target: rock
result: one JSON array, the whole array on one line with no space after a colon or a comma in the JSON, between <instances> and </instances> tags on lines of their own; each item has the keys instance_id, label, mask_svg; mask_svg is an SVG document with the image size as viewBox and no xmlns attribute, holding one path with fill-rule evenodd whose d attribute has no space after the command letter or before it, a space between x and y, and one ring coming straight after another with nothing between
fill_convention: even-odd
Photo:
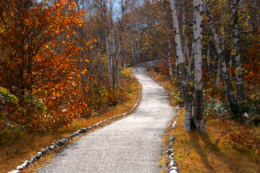
<instances>
[{"instance_id":1,"label":"rock","mask_svg":"<svg viewBox=\"0 0 260 173\"><path fill-rule=\"evenodd\" d=\"M168 165L169 169L171 167L176 167L176 162L173 160L172 159Z\"/></svg>"},{"instance_id":2,"label":"rock","mask_svg":"<svg viewBox=\"0 0 260 173\"><path fill-rule=\"evenodd\" d=\"M171 161L174 161L174 153L172 153L169 157L170 162Z\"/></svg>"},{"instance_id":3,"label":"rock","mask_svg":"<svg viewBox=\"0 0 260 173\"><path fill-rule=\"evenodd\" d=\"M66 142L69 142L69 138L68 137L66 137L63 139L62 140L64 143Z\"/></svg>"},{"instance_id":4,"label":"rock","mask_svg":"<svg viewBox=\"0 0 260 173\"><path fill-rule=\"evenodd\" d=\"M173 150L171 149L169 149L168 152L169 155L173 153Z\"/></svg>"},{"instance_id":5,"label":"rock","mask_svg":"<svg viewBox=\"0 0 260 173\"><path fill-rule=\"evenodd\" d=\"M79 130L79 133L85 133L86 132L86 128L83 128Z\"/></svg>"},{"instance_id":6,"label":"rock","mask_svg":"<svg viewBox=\"0 0 260 173\"><path fill-rule=\"evenodd\" d=\"M44 155L48 152L44 149L40 151L40 152Z\"/></svg>"},{"instance_id":7,"label":"rock","mask_svg":"<svg viewBox=\"0 0 260 173\"><path fill-rule=\"evenodd\" d=\"M24 169L24 167L20 165L15 169L20 171Z\"/></svg>"},{"instance_id":8,"label":"rock","mask_svg":"<svg viewBox=\"0 0 260 173\"><path fill-rule=\"evenodd\" d=\"M48 145L45 150L46 150L46 152L50 151L50 149Z\"/></svg>"},{"instance_id":9,"label":"rock","mask_svg":"<svg viewBox=\"0 0 260 173\"><path fill-rule=\"evenodd\" d=\"M37 160L39 160L41 157L42 156L36 155L35 158Z\"/></svg>"},{"instance_id":10,"label":"rock","mask_svg":"<svg viewBox=\"0 0 260 173\"><path fill-rule=\"evenodd\" d=\"M172 134L170 137L170 141L169 139L170 143L174 143L175 139L175 138Z\"/></svg>"},{"instance_id":11,"label":"rock","mask_svg":"<svg viewBox=\"0 0 260 173\"><path fill-rule=\"evenodd\" d=\"M178 168L176 167L173 167L169 168L169 173L178 173Z\"/></svg>"},{"instance_id":12,"label":"rock","mask_svg":"<svg viewBox=\"0 0 260 173\"><path fill-rule=\"evenodd\" d=\"M37 155L42 156L43 154L44 153L38 152Z\"/></svg>"},{"instance_id":13,"label":"rock","mask_svg":"<svg viewBox=\"0 0 260 173\"><path fill-rule=\"evenodd\" d=\"M52 150L56 148L56 145L51 145L50 148Z\"/></svg>"},{"instance_id":14,"label":"rock","mask_svg":"<svg viewBox=\"0 0 260 173\"><path fill-rule=\"evenodd\" d=\"M29 159L28 160L29 163L35 163L33 162L37 160L33 157L32 157Z\"/></svg>"},{"instance_id":15,"label":"rock","mask_svg":"<svg viewBox=\"0 0 260 173\"><path fill-rule=\"evenodd\" d=\"M58 140L55 144L59 145L57 146L62 146L66 144L61 140L59 142Z\"/></svg>"},{"instance_id":16,"label":"rock","mask_svg":"<svg viewBox=\"0 0 260 173\"><path fill-rule=\"evenodd\" d=\"M19 173L21 171L17 170L13 170L13 171L7 173Z\"/></svg>"},{"instance_id":17,"label":"rock","mask_svg":"<svg viewBox=\"0 0 260 173\"><path fill-rule=\"evenodd\" d=\"M28 167L29 165L29 163L27 159L22 165L24 167Z\"/></svg>"}]
</instances>

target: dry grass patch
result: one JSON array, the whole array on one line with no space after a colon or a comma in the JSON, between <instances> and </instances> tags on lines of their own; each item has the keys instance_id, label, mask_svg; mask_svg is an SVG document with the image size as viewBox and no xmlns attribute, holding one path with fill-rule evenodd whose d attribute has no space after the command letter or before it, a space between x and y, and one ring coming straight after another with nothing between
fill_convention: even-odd
<instances>
[{"instance_id":1,"label":"dry grass patch","mask_svg":"<svg viewBox=\"0 0 260 173\"><path fill-rule=\"evenodd\" d=\"M66 128L62 126L59 130L51 132L47 132L40 134L39 133L27 134L24 133L22 137L21 137L11 144L0 147L0 172L7 172L13 170L22 162L28 159L32 156L35 156L40 150L45 148L54 142L63 138L67 136L71 133L76 131L81 128L91 126L99 122L114 116L119 115L128 111L132 108L137 101L139 97L139 90L140 86L137 80L133 79L131 84L127 83L129 92L131 99L128 101L109 108L102 114L88 119L77 119ZM51 158L55 157L55 152L51 152L43 157L33 165L23 172L32 172L36 170L43 165L49 162ZM109 124L114 121L108 120L104 125ZM80 138L75 138L76 140Z\"/></svg>"}]
</instances>

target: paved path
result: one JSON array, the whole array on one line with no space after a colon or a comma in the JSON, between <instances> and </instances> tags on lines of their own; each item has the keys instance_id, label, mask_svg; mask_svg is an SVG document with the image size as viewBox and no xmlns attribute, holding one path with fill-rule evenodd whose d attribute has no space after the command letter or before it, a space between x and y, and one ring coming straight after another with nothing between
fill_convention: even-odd
<instances>
[{"instance_id":1,"label":"paved path","mask_svg":"<svg viewBox=\"0 0 260 173\"><path fill-rule=\"evenodd\" d=\"M52 160L52 162L44 166L39 172L64 173L66 172L71 173L159 173L160 170L158 162L162 148L161 139L163 136L167 123L173 117L172 108L168 103L168 98L165 90L144 73L145 65L137 66L134 71L135 75L142 85L143 89L143 93L142 100L137 110L131 115L123 119L117 121L105 127L94 131L67 147Z\"/></svg>"}]
</instances>

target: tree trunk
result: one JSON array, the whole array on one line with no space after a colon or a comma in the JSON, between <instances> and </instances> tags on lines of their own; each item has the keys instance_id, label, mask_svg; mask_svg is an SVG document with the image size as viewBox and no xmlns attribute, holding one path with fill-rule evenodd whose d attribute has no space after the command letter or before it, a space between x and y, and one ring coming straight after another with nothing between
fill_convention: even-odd
<instances>
[{"instance_id":1,"label":"tree trunk","mask_svg":"<svg viewBox=\"0 0 260 173\"><path fill-rule=\"evenodd\" d=\"M208 72L210 72L211 71L210 66L210 45L208 42L207 56L207 62Z\"/></svg>"},{"instance_id":2,"label":"tree trunk","mask_svg":"<svg viewBox=\"0 0 260 173\"><path fill-rule=\"evenodd\" d=\"M99 35L98 37L97 40L97 51L98 65L98 72L97 79L98 77L97 83L98 81L98 87L99 85L100 77L100 73L101 69L100 71L101 64L100 51L100 50Z\"/></svg>"},{"instance_id":3,"label":"tree trunk","mask_svg":"<svg viewBox=\"0 0 260 173\"><path fill-rule=\"evenodd\" d=\"M241 56L240 39L239 32L238 15L238 5L240 0L232 0L232 11L233 29L234 44L235 52L236 70L236 77L237 93L237 97L238 103L244 103L244 93L243 78L242 65L241 60Z\"/></svg>"},{"instance_id":4,"label":"tree trunk","mask_svg":"<svg viewBox=\"0 0 260 173\"><path fill-rule=\"evenodd\" d=\"M121 52L122 42L122 30L120 26L119 37L119 45L118 52L116 58L117 59L119 60L118 68L117 77L117 91L118 97L120 93L120 89L121 73L121 56L122 56Z\"/></svg>"},{"instance_id":5,"label":"tree trunk","mask_svg":"<svg viewBox=\"0 0 260 173\"><path fill-rule=\"evenodd\" d=\"M167 35L168 49L167 57L168 61L169 75L171 85L173 82L173 75L171 61L171 55L170 57L171 53L170 54L171 50L171 46L170 42L169 33L168 27L166 27Z\"/></svg>"},{"instance_id":6,"label":"tree trunk","mask_svg":"<svg viewBox=\"0 0 260 173\"><path fill-rule=\"evenodd\" d=\"M217 73L216 82L216 86L218 86L220 82L221 69L220 58L218 58L218 66Z\"/></svg>"},{"instance_id":7,"label":"tree trunk","mask_svg":"<svg viewBox=\"0 0 260 173\"><path fill-rule=\"evenodd\" d=\"M230 65L229 63L230 67L230 72L229 73L230 77L230 81L232 78L232 73L231 69L232 67L232 62L233 54L232 56L233 50L231 50L230 61Z\"/></svg>"},{"instance_id":8,"label":"tree trunk","mask_svg":"<svg viewBox=\"0 0 260 173\"><path fill-rule=\"evenodd\" d=\"M213 34L213 38L211 35L210 37L214 43L216 47L218 55L219 55L221 66L222 78L227 87L226 91L227 97L228 99L232 110L235 114L238 113L238 109L236 100L233 93L233 89L229 79L226 65L225 58L223 52L223 51L220 45L220 41L218 33L214 23L213 22L210 11L209 2L209 0L206 0L205 9L209 24Z\"/></svg>"},{"instance_id":9,"label":"tree trunk","mask_svg":"<svg viewBox=\"0 0 260 173\"><path fill-rule=\"evenodd\" d=\"M132 60L136 62L134 53L135 51L134 51L134 40L133 40L133 33L132 32L130 33L130 43L131 43L131 50L132 50ZM130 30L131 31L131 30Z\"/></svg>"},{"instance_id":10,"label":"tree trunk","mask_svg":"<svg viewBox=\"0 0 260 173\"><path fill-rule=\"evenodd\" d=\"M188 63L188 68L187 73L188 77L187 80L189 81L193 80L191 78L191 64L192 60L190 59L188 47L187 38L185 31L186 27L185 9L185 2L187 1L183 0L182 9L183 9L182 14L182 25L183 23L182 31L182 35L184 39L183 52L184 50L184 56L186 56Z\"/></svg>"},{"instance_id":11,"label":"tree trunk","mask_svg":"<svg viewBox=\"0 0 260 173\"><path fill-rule=\"evenodd\" d=\"M172 15L173 24L173 28L175 36L175 40L177 56L177 67L179 70L179 83L181 90L182 98L184 103L185 113L184 123L184 127L186 131L191 131L192 114L192 110L191 103L188 93L188 84L186 81L186 77L187 73L185 67L185 63L184 58L181 41L179 29L179 24L178 20L177 11L175 3L175 0L170 0L170 4Z\"/></svg>"},{"instance_id":12,"label":"tree trunk","mask_svg":"<svg viewBox=\"0 0 260 173\"><path fill-rule=\"evenodd\" d=\"M203 94L202 90L203 86L202 75L202 51L201 53L202 47L202 30L203 10L203 4L204 4L202 0L194 0L194 13L195 11L194 18L194 22L195 20L194 27L194 33L195 53L195 68L194 72L195 82L195 87L193 103L194 103L194 113L193 111L194 122L198 131L199 132L204 133L206 130L206 126L205 121L203 118Z\"/></svg>"},{"instance_id":13,"label":"tree trunk","mask_svg":"<svg viewBox=\"0 0 260 173\"><path fill-rule=\"evenodd\" d=\"M113 74L112 67L113 69L111 62L111 58L109 44L109 38L107 37L109 37L108 33L109 35L108 29L107 22L108 24L106 16L106 14L104 18L106 18L102 21L104 21L105 29L105 33L106 49L107 56L108 70L110 84L110 88L114 88L113 83ZM106 8L106 4L103 6L105 6L105 10L107 10Z\"/></svg>"},{"instance_id":14,"label":"tree trunk","mask_svg":"<svg viewBox=\"0 0 260 173\"><path fill-rule=\"evenodd\" d=\"M137 64L138 62L139 64L139 52L140 50L139 49L140 45L139 47L140 43L140 41L141 33L142 32L138 31L138 39L137 46L135 54Z\"/></svg>"}]
</instances>

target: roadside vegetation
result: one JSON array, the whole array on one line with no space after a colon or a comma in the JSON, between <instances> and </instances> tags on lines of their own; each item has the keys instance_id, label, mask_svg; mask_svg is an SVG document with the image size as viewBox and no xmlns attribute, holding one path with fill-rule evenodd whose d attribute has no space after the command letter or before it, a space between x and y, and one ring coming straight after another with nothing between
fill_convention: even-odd
<instances>
[{"instance_id":1,"label":"roadside vegetation","mask_svg":"<svg viewBox=\"0 0 260 173\"><path fill-rule=\"evenodd\" d=\"M185 132L184 127L184 109L182 105L182 101L178 85L178 81L174 78L172 86L170 83L169 76L163 67L164 61L163 59L160 63L156 64L147 70L147 72L161 83L168 87L172 95L171 105L174 106L180 105L181 109L181 114L173 119L171 124L177 119L177 124L174 130L170 129L171 125L166 129L164 138L162 140L166 149L168 149L170 135L172 135L176 138L172 148L175 154L174 159L176 160L178 169L182 172L229 172L240 173L249 172L256 173L260 172L260 126L255 124L253 120L248 120L233 118L231 114L230 108L226 107L221 95L224 95L223 90L215 88L214 91L217 95L210 95L204 98L204 103L209 103L216 106L208 106L208 104L204 106L204 116L207 127L206 133L198 133L197 131ZM161 172L167 172L167 166L169 161L166 156L162 156L159 162L163 168Z\"/></svg>"},{"instance_id":2,"label":"roadside vegetation","mask_svg":"<svg viewBox=\"0 0 260 173\"><path fill-rule=\"evenodd\" d=\"M1 131L1 138L5 137L6 140L7 141L0 146L0 172L4 173L10 171L14 169L23 161L28 159L32 156L36 155L38 151L45 148L54 142L63 138L71 133L76 131L81 128L91 126L99 122L109 118L126 112L130 110L136 103L139 97L139 90L140 86L137 80L132 76L131 71L132 68L129 68L122 71L122 92L126 96L117 102L119 103L115 106L106 106L104 105L103 109L97 110L97 113L89 118L84 118L84 117L75 119L74 121L68 124L68 126L62 126L59 128L54 130L29 132L15 127ZM51 158L55 156L56 151L45 156L27 169L23 172L32 172L36 170L43 165L49 162ZM109 120L104 125L104 126L114 121ZM76 140L80 138L75 138Z\"/></svg>"}]
</instances>

